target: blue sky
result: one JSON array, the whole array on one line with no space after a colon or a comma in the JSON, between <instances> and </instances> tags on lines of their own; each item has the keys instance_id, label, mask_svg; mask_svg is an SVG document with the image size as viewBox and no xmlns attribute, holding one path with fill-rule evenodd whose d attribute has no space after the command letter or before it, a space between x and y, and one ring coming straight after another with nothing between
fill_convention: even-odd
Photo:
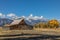
<instances>
[{"instance_id":1,"label":"blue sky","mask_svg":"<svg viewBox=\"0 0 60 40\"><path fill-rule=\"evenodd\" d=\"M6 15L6 14L13 13L19 16L25 15L23 16L30 16L28 15L33 14L35 16L43 16L47 18L51 18L49 19L54 18L60 19L60 0L0 0L0 13L2 13Z\"/></svg>"}]
</instances>

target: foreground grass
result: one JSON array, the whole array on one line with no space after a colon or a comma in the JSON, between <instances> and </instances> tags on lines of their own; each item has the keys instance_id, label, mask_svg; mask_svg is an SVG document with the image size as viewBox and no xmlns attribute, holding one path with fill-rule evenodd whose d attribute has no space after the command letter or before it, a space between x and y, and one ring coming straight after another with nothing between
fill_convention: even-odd
<instances>
[{"instance_id":1,"label":"foreground grass","mask_svg":"<svg viewBox=\"0 0 60 40\"><path fill-rule=\"evenodd\" d=\"M22 34L42 34L55 35L60 35L60 29L52 29L40 28L41 29L29 30L8 30L0 29L0 35L9 35Z\"/></svg>"}]
</instances>

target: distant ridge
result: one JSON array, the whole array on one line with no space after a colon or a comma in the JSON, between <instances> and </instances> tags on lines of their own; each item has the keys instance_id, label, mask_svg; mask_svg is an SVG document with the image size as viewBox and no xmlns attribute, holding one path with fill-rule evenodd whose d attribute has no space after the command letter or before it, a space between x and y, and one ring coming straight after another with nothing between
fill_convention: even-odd
<instances>
[{"instance_id":1,"label":"distant ridge","mask_svg":"<svg viewBox=\"0 0 60 40\"><path fill-rule=\"evenodd\" d=\"M0 18L0 26L2 26L6 24L10 24L13 20L6 18Z\"/></svg>"},{"instance_id":2,"label":"distant ridge","mask_svg":"<svg viewBox=\"0 0 60 40\"><path fill-rule=\"evenodd\" d=\"M37 23L42 22L47 22L48 20L48 19L42 16L33 16L32 14L27 17L25 16L18 17L13 19L11 18L0 18L0 26L4 26L3 25L12 23L14 20L18 20L22 18L23 18L26 23L27 24L32 26Z\"/></svg>"}]
</instances>

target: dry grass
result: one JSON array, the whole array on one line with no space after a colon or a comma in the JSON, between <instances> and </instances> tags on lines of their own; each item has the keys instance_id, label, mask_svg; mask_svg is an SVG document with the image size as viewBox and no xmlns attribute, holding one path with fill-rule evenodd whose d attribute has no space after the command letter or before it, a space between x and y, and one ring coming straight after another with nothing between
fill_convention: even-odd
<instances>
[{"instance_id":1,"label":"dry grass","mask_svg":"<svg viewBox=\"0 0 60 40\"><path fill-rule=\"evenodd\" d=\"M49 31L60 32L60 28L38 28L33 30L42 31Z\"/></svg>"},{"instance_id":2,"label":"dry grass","mask_svg":"<svg viewBox=\"0 0 60 40\"><path fill-rule=\"evenodd\" d=\"M60 29L48 29L44 28L46 29L42 28L41 28L37 30L36 29L34 30L3 30L1 27L0 30L0 35L10 35L19 34L23 34L21 33L26 34L42 34L55 35L60 35Z\"/></svg>"}]
</instances>

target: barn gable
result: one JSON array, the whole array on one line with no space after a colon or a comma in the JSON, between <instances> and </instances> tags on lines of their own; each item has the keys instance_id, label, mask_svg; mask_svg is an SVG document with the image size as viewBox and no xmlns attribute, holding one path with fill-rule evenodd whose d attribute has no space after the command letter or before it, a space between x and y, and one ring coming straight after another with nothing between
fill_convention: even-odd
<instances>
[{"instance_id":1,"label":"barn gable","mask_svg":"<svg viewBox=\"0 0 60 40\"><path fill-rule=\"evenodd\" d=\"M15 25L19 24L22 20L25 20L23 19L18 19L20 20L15 20L9 25Z\"/></svg>"},{"instance_id":2,"label":"barn gable","mask_svg":"<svg viewBox=\"0 0 60 40\"><path fill-rule=\"evenodd\" d=\"M22 29L26 30L27 29L31 29L31 27L25 23L24 19L20 19L18 20L14 20L11 24L7 25L5 25L5 27L9 27L11 29L9 30L18 29Z\"/></svg>"}]
</instances>

